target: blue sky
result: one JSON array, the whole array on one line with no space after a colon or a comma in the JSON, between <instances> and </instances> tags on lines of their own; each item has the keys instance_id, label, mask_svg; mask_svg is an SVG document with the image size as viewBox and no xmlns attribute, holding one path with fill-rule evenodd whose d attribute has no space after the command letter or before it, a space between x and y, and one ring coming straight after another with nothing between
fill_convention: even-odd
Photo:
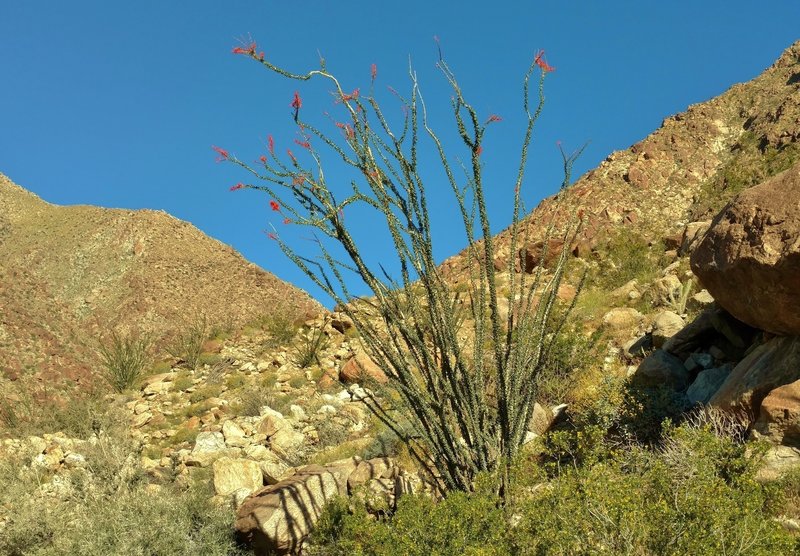
<instances>
[{"instance_id":1,"label":"blue sky","mask_svg":"<svg viewBox=\"0 0 800 556\"><path fill-rule=\"evenodd\" d=\"M229 187L247 176L231 165L216 164L211 145L219 145L249 161L264 153L267 133L275 136L276 150L291 146L296 136L289 105L293 91L300 89L308 117L336 109L324 86L291 83L230 52L240 38L252 36L268 59L296 72L317 68L319 51L347 89L369 87L370 64L377 64L379 97L391 106L386 85L406 92L409 56L438 128L447 135L450 91L436 69L435 34L466 95L481 115L498 114L504 119L488 133L483 156L495 233L509 225L513 173L522 126L520 97L522 77L535 51L543 48L556 71L546 79L547 106L537 129L524 197L529 208L556 190L561 178L556 140L569 149L590 143L575 169L575 177L595 166L612 151L626 148L657 128L664 118L756 76L799 37L800 1L774 1L768 9L741 1L618 1L480 2L470 1L341 2L207 1L58 1L20 2L0 0L0 172L52 203L163 209L239 250L249 260L318 296L318 292L261 232L272 224L303 253L315 253L302 230L283 227L268 205L269 198L252 191L228 192ZM464 248L464 236L453 231L456 214L436 166L424 169L437 220L435 224L437 257L442 260ZM365 240L365 248L373 261L384 261L387 246L374 231L376 222L354 218L352 224ZM336 182L336 166L328 181Z\"/></svg>"}]
</instances>

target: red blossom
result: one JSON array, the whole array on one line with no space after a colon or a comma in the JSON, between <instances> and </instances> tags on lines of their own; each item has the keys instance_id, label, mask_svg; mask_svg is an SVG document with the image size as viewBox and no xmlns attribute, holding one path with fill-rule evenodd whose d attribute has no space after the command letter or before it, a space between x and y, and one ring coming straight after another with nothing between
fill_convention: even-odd
<instances>
[{"instance_id":1,"label":"red blossom","mask_svg":"<svg viewBox=\"0 0 800 556\"><path fill-rule=\"evenodd\" d=\"M286 225L291 223L291 219L287 218L286 217L283 221L283 224Z\"/></svg>"},{"instance_id":2,"label":"red blossom","mask_svg":"<svg viewBox=\"0 0 800 556\"><path fill-rule=\"evenodd\" d=\"M265 156L264 157L263 155L259 157L259 161L263 164L266 164L267 160Z\"/></svg>"},{"instance_id":3,"label":"red blossom","mask_svg":"<svg viewBox=\"0 0 800 556\"><path fill-rule=\"evenodd\" d=\"M270 153L274 156L274 139L272 135L268 135L268 148Z\"/></svg>"},{"instance_id":4,"label":"red blossom","mask_svg":"<svg viewBox=\"0 0 800 556\"><path fill-rule=\"evenodd\" d=\"M297 91L295 91L292 102L290 104L291 107L294 108L294 121L297 122L299 115L299 110L302 106L302 100Z\"/></svg>"},{"instance_id":5,"label":"red blossom","mask_svg":"<svg viewBox=\"0 0 800 556\"><path fill-rule=\"evenodd\" d=\"M295 110L299 110L302 106L302 100L300 96L298 91L295 91L294 94L293 99L290 105L291 107L297 109Z\"/></svg>"},{"instance_id":6,"label":"red blossom","mask_svg":"<svg viewBox=\"0 0 800 556\"><path fill-rule=\"evenodd\" d=\"M259 53L259 60L263 62L264 60L264 53L263 51Z\"/></svg>"},{"instance_id":7,"label":"red blossom","mask_svg":"<svg viewBox=\"0 0 800 556\"><path fill-rule=\"evenodd\" d=\"M216 162L220 162L229 158L229 154L228 151L216 146L212 146L212 149L220 155L216 160Z\"/></svg>"},{"instance_id":8,"label":"red blossom","mask_svg":"<svg viewBox=\"0 0 800 556\"><path fill-rule=\"evenodd\" d=\"M491 114L488 119L486 123L488 126L488 124L502 121L501 117L495 114Z\"/></svg>"},{"instance_id":9,"label":"red blossom","mask_svg":"<svg viewBox=\"0 0 800 556\"><path fill-rule=\"evenodd\" d=\"M303 185L305 182L305 176L301 174L298 174L293 178L292 185L298 186L299 185Z\"/></svg>"},{"instance_id":10,"label":"red blossom","mask_svg":"<svg viewBox=\"0 0 800 556\"><path fill-rule=\"evenodd\" d=\"M535 57L534 62L544 73L551 72L555 71L555 67L549 65L544 57L544 50L541 50L536 53Z\"/></svg>"},{"instance_id":11,"label":"red blossom","mask_svg":"<svg viewBox=\"0 0 800 556\"><path fill-rule=\"evenodd\" d=\"M297 160L295 156L291 150L289 149L287 149L287 153L290 158L295 165L297 164Z\"/></svg>"},{"instance_id":12,"label":"red blossom","mask_svg":"<svg viewBox=\"0 0 800 556\"><path fill-rule=\"evenodd\" d=\"M235 185L230 187L229 191L234 191L239 190L244 188L245 186L241 182L236 184Z\"/></svg>"},{"instance_id":13,"label":"red blossom","mask_svg":"<svg viewBox=\"0 0 800 556\"><path fill-rule=\"evenodd\" d=\"M479 156L482 154L483 150L482 146L480 145L478 145L475 149L475 153L478 157Z\"/></svg>"},{"instance_id":14,"label":"red blossom","mask_svg":"<svg viewBox=\"0 0 800 556\"><path fill-rule=\"evenodd\" d=\"M257 47L256 43L252 42L247 48L237 47L233 48L232 51L233 54L245 54L249 55L254 54Z\"/></svg>"},{"instance_id":15,"label":"red blossom","mask_svg":"<svg viewBox=\"0 0 800 556\"><path fill-rule=\"evenodd\" d=\"M295 138L294 142L300 146L304 148L309 150L311 149L310 142L308 141L301 141Z\"/></svg>"},{"instance_id":16,"label":"red blossom","mask_svg":"<svg viewBox=\"0 0 800 556\"><path fill-rule=\"evenodd\" d=\"M377 74L377 66L374 62L373 64L371 64L371 79L373 82L376 78Z\"/></svg>"},{"instance_id":17,"label":"red blossom","mask_svg":"<svg viewBox=\"0 0 800 556\"><path fill-rule=\"evenodd\" d=\"M350 124L337 122L336 126L344 131L345 135L348 140L352 139L355 135L354 130Z\"/></svg>"},{"instance_id":18,"label":"red blossom","mask_svg":"<svg viewBox=\"0 0 800 556\"><path fill-rule=\"evenodd\" d=\"M342 94L340 102L344 102L354 100L358 98L360 94L360 88L355 88L352 93L348 94Z\"/></svg>"},{"instance_id":19,"label":"red blossom","mask_svg":"<svg viewBox=\"0 0 800 556\"><path fill-rule=\"evenodd\" d=\"M274 200L270 200L269 205L270 203L270 207L273 211L277 211L279 212L281 210L278 202Z\"/></svg>"},{"instance_id":20,"label":"red blossom","mask_svg":"<svg viewBox=\"0 0 800 556\"><path fill-rule=\"evenodd\" d=\"M277 237L275 233L269 232L268 234L267 232L267 237L272 240L277 240Z\"/></svg>"}]
</instances>

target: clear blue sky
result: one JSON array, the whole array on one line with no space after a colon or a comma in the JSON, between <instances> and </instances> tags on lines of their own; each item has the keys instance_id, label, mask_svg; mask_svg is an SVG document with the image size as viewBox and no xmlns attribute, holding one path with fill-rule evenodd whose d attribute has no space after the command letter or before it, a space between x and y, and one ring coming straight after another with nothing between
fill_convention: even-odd
<instances>
[{"instance_id":1,"label":"clear blue sky","mask_svg":"<svg viewBox=\"0 0 800 556\"><path fill-rule=\"evenodd\" d=\"M378 64L378 90L390 85L404 92L409 55L439 126L445 126L450 93L434 66L437 58L432 36L440 37L445 56L480 114L503 116L486 138L484 156L495 232L508 226L518 139L521 132L520 92L522 77L535 51L541 47L557 70L547 78L547 105L537 131L525 198L529 208L556 189L561 177L556 140L571 149L591 141L576 169L576 177L595 166L613 150L624 149L656 129L664 118L756 76L800 35L800 1L775 1L758 8L755 2L727 1L450 1L363 2L281 1L46 1L0 1L0 171L51 203L165 210L239 250L247 259L318 296L318 292L261 232L272 223L309 255L314 252L301 230L284 227L268 206L269 199L252 191L228 192L229 187L247 176L231 165L217 164L210 145L220 145L248 161L263 153L267 134L274 135L279 150L291 145L295 135L289 104L293 91L300 88L307 116L335 109L324 87L300 86L271 74L248 59L230 54L238 38L251 35L270 60L298 72L316 67L319 50L347 89L368 88L370 64ZM439 216L436 250L440 261L464 248L463 235L452 232L446 219L455 214L434 166L430 171L430 199ZM377 240L366 243L375 261L384 258L386 245ZM369 233L375 222L358 221L352 225Z\"/></svg>"}]
</instances>

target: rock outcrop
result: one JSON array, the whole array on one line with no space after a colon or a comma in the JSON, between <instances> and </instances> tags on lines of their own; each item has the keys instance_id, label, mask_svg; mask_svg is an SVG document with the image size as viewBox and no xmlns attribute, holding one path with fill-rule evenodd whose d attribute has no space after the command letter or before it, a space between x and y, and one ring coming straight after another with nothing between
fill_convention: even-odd
<instances>
[{"instance_id":1,"label":"rock outcrop","mask_svg":"<svg viewBox=\"0 0 800 556\"><path fill-rule=\"evenodd\" d=\"M764 183L744 191L717 216L702 242L691 257L692 269L717 302L738 319L759 329L782 335L800 335L800 257L800 163Z\"/></svg>"}]
</instances>

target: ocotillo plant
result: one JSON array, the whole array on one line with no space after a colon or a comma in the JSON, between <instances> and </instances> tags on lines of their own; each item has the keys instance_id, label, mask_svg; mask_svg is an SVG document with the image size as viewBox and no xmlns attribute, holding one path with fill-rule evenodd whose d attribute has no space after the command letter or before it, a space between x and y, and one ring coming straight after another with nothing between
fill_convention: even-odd
<instances>
[{"instance_id":1,"label":"ocotillo plant","mask_svg":"<svg viewBox=\"0 0 800 556\"><path fill-rule=\"evenodd\" d=\"M364 403L408 444L411 454L430 471L440 489L472 490L475 477L482 472L497 473L507 481L509 466L521 448L533 410L538 373L564 323L565 313L556 319L554 309L577 219L558 230L554 224L545 227L544 250L554 234L562 235L563 246L549 272L540 265L531 276L516 273L514 256L507 259L508 286L504 293L499 292L493 240L486 205L481 157L483 140L489 126L501 120L496 114L481 119L472 105L467 102L453 73L439 52L438 67L453 90L452 111L458 133L469 154L466 183L461 185L439 134L432 129L415 72L409 70L410 92L406 98L393 91L404 107L403 127L393 130L374 94L376 67L372 65L370 92L346 91L321 61L320 68L306 73L292 73L267 60L254 43L233 49L281 77L301 82L316 79L328 80L347 119L331 122L329 131L314 125L304 117L309 106L296 91L291 101L292 117L299 130L304 157L277 155L271 135L267 151L254 166L215 146L220 160L234 163L252 173L253 182L235 184L231 190L246 188L267 192L272 210L282 213L285 222L314 229L320 256L313 258L295 252L276 231L269 234L287 256L346 312L354 323L369 355L386 373L391 391L381 397L369 396ZM429 208L420 166L420 148L426 135L451 189L466 238L470 277L465 300L453 294L435 262ZM527 123L523 136L514 191L509 252L516 253L525 242L520 221L524 214L521 192L525 176L533 129L544 103L543 85L547 74L553 71L539 52L525 74L522 104ZM391 277L382 265L370 265L346 223L343 214L359 204L374 208L388 230L397 258L398 277ZM323 167L323 155L334 155L356 174L342 197L343 188L329 182ZM346 279L352 271L369 286L375 298L356 300ZM532 107L529 83L539 69L538 102ZM574 157L563 154L566 187ZM331 246L338 245L345 258L337 258ZM510 308L505 315L501 303Z\"/></svg>"}]
</instances>

